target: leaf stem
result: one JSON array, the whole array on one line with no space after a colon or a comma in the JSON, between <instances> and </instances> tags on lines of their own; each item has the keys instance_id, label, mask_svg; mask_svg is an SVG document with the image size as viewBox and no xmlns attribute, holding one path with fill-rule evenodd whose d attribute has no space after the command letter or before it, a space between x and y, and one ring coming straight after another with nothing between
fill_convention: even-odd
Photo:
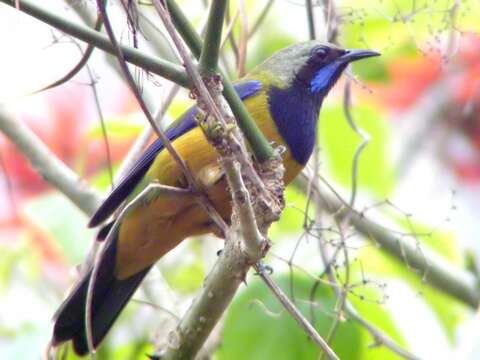
<instances>
[{"instance_id":1,"label":"leaf stem","mask_svg":"<svg viewBox=\"0 0 480 360\"><path fill-rule=\"evenodd\" d=\"M216 73L220 49L222 30L225 14L227 0L213 0L210 9L209 17L206 28L205 39L203 44L199 61L199 70L202 75L212 75Z\"/></svg>"}]
</instances>

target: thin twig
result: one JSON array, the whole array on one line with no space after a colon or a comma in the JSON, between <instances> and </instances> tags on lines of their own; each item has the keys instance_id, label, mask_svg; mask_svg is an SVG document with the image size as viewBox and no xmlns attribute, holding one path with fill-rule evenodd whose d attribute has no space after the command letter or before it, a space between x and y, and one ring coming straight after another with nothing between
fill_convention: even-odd
<instances>
[{"instance_id":1,"label":"thin twig","mask_svg":"<svg viewBox=\"0 0 480 360\"><path fill-rule=\"evenodd\" d=\"M420 358L414 354L406 350L399 345L392 339L386 334L359 315L350 302L347 301L345 305L345 311L348 317L353 320L366 329L370 333L374 340L376 346L380 345L384 346L388 348L393 352L402 357L409 360L420 360Z\"/></svg>"},{"instance_id":2,"label":"thin twig","mask_svg":"<svg viewBox=\"0 0 480 360\"><path fill-rule=\"evenodd\" d=\"M351 128L361 137L362 141L358 147L354 155L352 165L352 183L351 196L349 202L350 206L353 207L356 199L358 184L358 166L361 155L369 142L369 135L363 129L359 128L353 119L351 112L351 83L349 78L347 78L344 88L344 100L343 107L345 116Z\"/></svg>"},{"instance_id":3,"label":"thin twig","mask_svg":"<svg viewBox=\"0 0 480 360\"><path fill-rule=\"evenodd\" d=\"M96 109L98 114L101 127L102 135L104 142L107 161L108 172L111 186L113 188L114 184L113 175L113 165L111 152L105 121L98 94L93 72L88 64L86 64L87 73L90 79L90 85L91 87Z\"/></svg>"},{"instance_id":4,"label":"thin twig","mask_svg":"<svg viewBox=\"0 0 480 360\"><path fill-rule=\"evenodd\" d=\"M247 46L248 44L248 17L245 2L244 0L239 0L240 23L239 51L238 64L238 76L241 77L245 76L246 70Z\"/></svg>"},{"instance_id":5,"label":"thin twig","mask_svg":"<svg viewBox=\"0 0 480 360\"><path fill-rule=\"evenodd\" d=\"M238 68L239 60L239 51L238 47L233 31L227 33L227 38L231 47L232 52L234 56L235 62L236 67ZM233 24L235 23L233 19L232 20L230 14L230 10L231 9L227 8L226 17L226 21Z\"/></svg>"},{"instance_id":6,"label":"thin twig","mask_svg":"<svg viewBox=\"0 0 480 360\"><path fill-rule=\"evenodd\" d=\"M261 26L265 20L271 9L273 4L274 0L268 0L266 4L262 10L260 14L254 23L249 32L248 37L249 39L254 36L257 31Z\"/></svg>"},{"instance_id":7,"label":"thin twig","mask_svg":"<svg viewBox=\"0 0 480 360\"><path fill-rule=\"evenodd\" d=\"M24 12L70 35L112 54L116 52L108 37L96 31L68 20L64 17L60 16L41 7L28 0L20 0L20 11ZM138 66L146 70L170 80L182 86L187 87L190 85L188 78L183 68L178 65L147 54L143 52L128 46L119 45L126 61ZM16 0L0 0L1 2L14 7L15 1Z\"/></svg>"},{"instance_id":8,"label":"thin twig","mask_svg":"<svg viewBox=\"0 0 480 360\"><path fill-rule=\"evenodd\" d=\"M233 31L233 29L238 19L240 14L238 10L235 14L235 16L229 21L224 35L221 44L221 48L223 49Z\"/></svg>"},{"instance_id":9,"label":"thin twig","mask_svg":"<svg viewBox=\"0 0 480 360\"><path fill-rule=\"evenodd\" d=\"M80 72L90 59L92 53L95 48L93 45L89 44L85 50L82 54L81 58L77 64L66 74L61 78L46 86L38 90L35 90L27 95L33 95L54 88L63 84L67 82ZM95 24L94 29L95 31L99 31L103 24L101 17L98 17Z\"/></svg>"},{"instance_id":10,"label":"thin twig","mask_svg":"<svg viewBox=\"0 0 480 360\"><path fill-rule=\"evenodd\" d=\"M402 236L397 236L383 226L366 217L364 213L349 207L347 201L340 197L337 192L333 196L314 186L314 191L319 191L323 200L328 206L322 207L333 215L342 218L350 212L351 224L357 231L368 239L374 241L379 244L381 249L389 253L401 261L407 260L412 267L418 270L413 273L418 274L429 274L421 279L432 286L466 304L474 308L478 307L480 303L480 290L475 279L471 274L453 267L447 262L436 254L426 249L422 249L421 254L416 246L409 243ZM299 179L305 187L308 181L308 175L302 173Z\"/></svg>"},{"instance_id":11,"label":"thin twig","mask_svg":"<svg viewBox=\"0 0 480 360\"><path fill-rule=\"evenodd\" d=\"M315 20L314 16L314 12L312 0L305 0L305 4L307 15L307 19L309 34L309 38L312 40L316 38Z\"/></svg>"},{"instance_id":12,"label":"thin twig","mask_svg":"<svg viewBox=\"0 0 480 360\"><path fill-rule=\"evenodd\" d=\"M258 274L275 296L280 302L283 306L292 316L297 323L303 328L305 332L324 352L331 359L339 359L335 353L322 338L315 329L305 318L290 300L276 284L264 270L261 266L257 265L256 264L255 268Z\"/></svg>"}]
</instances>

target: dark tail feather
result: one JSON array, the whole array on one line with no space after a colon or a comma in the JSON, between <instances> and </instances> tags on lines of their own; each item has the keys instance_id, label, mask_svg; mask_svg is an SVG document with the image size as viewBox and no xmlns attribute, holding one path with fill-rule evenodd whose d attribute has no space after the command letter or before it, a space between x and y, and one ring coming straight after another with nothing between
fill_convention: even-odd
<instances>
[{"instance_id":1,"label":"dark tail feather","mask_svg":"<svg viewBox=\"0 0 480 360\"><path fill-rule=\"evenodd\" d=\"M117 238L108 244L101 260L95 281L93 292L92 309L92 328L93 342L95 349L105 336L114 322L145 276L150 269L150 267L124 280L117 280L113 273L115 265ZM90 270L72 291L54 316L54 326L52 344L56 345L72 339L75 352L80 355L86 355L88 351L85 328L85 307L89 280L91 276Z\"/></svg>"}]
</instances>

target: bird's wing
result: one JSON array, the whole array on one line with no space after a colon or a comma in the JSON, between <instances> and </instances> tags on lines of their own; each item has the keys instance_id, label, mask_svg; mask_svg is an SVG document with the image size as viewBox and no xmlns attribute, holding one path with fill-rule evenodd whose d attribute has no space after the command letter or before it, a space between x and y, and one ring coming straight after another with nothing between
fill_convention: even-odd
<instances>
[{"instance_id":1,"label":"bird's wing","mask_svg":"<svg viewBox=\"0 0 480 360\"><path fill-rule=\"evenodd\" d=\"M90 219L89 227L94 227L100 224L106 220L130 194L146 173L152 164L158 153L162 150L164 146L161 140L157 139L146 149L140 158L112 191ZM165 134L170 141L172 141L184 134L196 126L195 117L197 113L197 109L195 105L185 113L166 130ZM238 83L234 85L235 89L242 100L255 95L262 87L260 81L251 80Z\"/></svg>"}]
</instances>

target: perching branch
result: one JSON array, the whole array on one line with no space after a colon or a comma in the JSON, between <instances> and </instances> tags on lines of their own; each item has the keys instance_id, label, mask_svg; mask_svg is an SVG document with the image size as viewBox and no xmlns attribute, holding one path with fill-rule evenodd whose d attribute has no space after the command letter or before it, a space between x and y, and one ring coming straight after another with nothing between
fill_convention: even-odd
<instances>
[{"instance_id":1,"label":"perching branch","mask_svg":"<svg viewBox=\"0 0 480 360\"><path fill-rule=\"evenodd\" d=\"M258 247L265 243L262 236L258 231L254 213L247 189L244 184L238 165L232 153L232 143L234 152L240 152L240 157L244 154L241 150L242 146L230 135L223 131L223 138L208 138L216 147L221 159L222 166L226 174L235 204L234 213L241 217L245 216L250 220L244 225L240 225L241 235L254 236L243 243L237 234L239 230L226 232L227 239L225 248L216 264L208 276L202 289L174 332L170 336L175 339L171 345L161 357L165 359L176 358L193 358L203 344L236 292L250 266L264 256L265 251L258 251ZM213 96L209 93L182 44L172 23L168 11L160 1L154 1L154 5L182 58L195 86L197 95L200 99L199 108L216 117L223 128L227 122L226 117L232 122L233 117L225 113L226 108L219 109L219 94L217 85L217 93ZM246 250L245 244L256 244L255 253ZM209 116L205 121L208 125ZM210 134L207 128L206 135ZM206 27L211 28L212 24Z\"/></svg>"},{"instance_id":2,"label":"perching branch","mask_svg":"<svg viewBox=\"0 0 480 360\"><path fill-rule=\"evenodd\" d=\"M264 188L273 196L265 198L265 189L263 193L247 175L252 173L244 170L250 163L242 147L228 131L221 136L213 136L207 129L206 136L216 148L220 156L220 162L225 172L233 200L233 225L227 236L226 246L212 271L208 276L200 293L171 336L174 340L172 344L161 357L162 359L185 358L192 358L197 352L229 303L249 268L263 257L270 246L265 239L265 235L271 222L277 219L283 207L283 170L280 157L274 157L269 161L262 162L260 166L260 178L265 180ZM233 121L232 115L222 101L220 94L221 89L215 81L215 76L208 81L210 93L206 90L205 85L191 62L170 21L169 15L159 1L154 0L154 4L174 42L191 77L196 89L196 94L200 99L199 108L214 115L222 126ZM311 328L309 333L315 340L321 339L317 332L306 322L302 322L305 328ZM332 359L336 359L333 351L326 346L324 348ZM237 161L241 156L245 159ZM319 344L325 345L320 340Z\"/></svg>"},{"instance_id":3,"label":"perching branch","mask_svg":"<svg viewBox=\"0 0 480 360\"><path fill-rule=\"evenodd\" d=\"M0 129L17 147L42 177L46 181L52 185L64 194L78 207L87 214L92 214L100 203L100 196L92 189L76 174L61 161L48 148L23 122L14 120L10 114L8 114L4 108L0 106Z\"/></svg>"}]
</instances>

